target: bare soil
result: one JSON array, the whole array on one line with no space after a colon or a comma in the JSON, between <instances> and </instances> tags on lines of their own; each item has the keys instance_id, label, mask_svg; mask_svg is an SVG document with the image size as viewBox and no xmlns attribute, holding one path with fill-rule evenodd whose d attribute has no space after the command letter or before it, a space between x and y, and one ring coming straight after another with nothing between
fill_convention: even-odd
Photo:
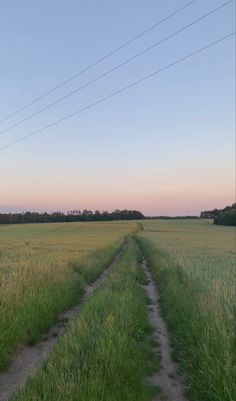
<instances>
[{"instance_id":1,"label":"bare soil","mask_svg":"<svg viewBox=\"0 0 236 401\"><path fill-rule=\"evenodd\" d=\"M83 298L79 306L77 307L73 307L60 315L57 323L44 335L44 339L31 346L24 345L20 346L11 363L7 370L0 373L0 401L7 401L11 397L13 393L25 384L29 376L33 376L42 365L48 356L53 347L65 330L66 323L70 321L77 316L80 311L82 305L88 301L88 300L94 292L102 283L110 273L121 257L123 250L122 248L116 256L110 266L106 268L98 279L90 285L86 286Z\"/></svg>"},{"instance_id":2,"label":"bare soil","mask_svg":"<svg viewBox=\"0 0 236 401\"><path fill-rule=\"evenodd\" d=\"M149 320L154 330L153 335L159 346L153 351L160 353L161 359L161 366L159 370L147 379L151 384L160 388L165 400L170 401L188 401L185 389L185 383L183 378L178 371L178 365L172 360L172 348L171 350L169 335L166 324L160 313L159 296L158 289L153 280L145 260L143 260L142 265L144 271L147 279L148 284L143 286L146 291L150 301L149 310ZM163 397L157 396L154 401L160 401Z\"/></svg>"}]
</instances>

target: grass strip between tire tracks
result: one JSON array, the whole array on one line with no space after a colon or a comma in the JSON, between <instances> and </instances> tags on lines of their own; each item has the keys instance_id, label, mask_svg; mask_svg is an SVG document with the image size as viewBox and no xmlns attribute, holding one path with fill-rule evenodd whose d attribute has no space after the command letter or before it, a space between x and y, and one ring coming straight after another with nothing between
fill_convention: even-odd
<instances>
[{"instance_id":1,"label":"grass strip between tire tracks","mask_svg":"<svg viewBox=\"0 0 236 401\"><path fill-rule=\"evenodd\" d=\"M139 285L144 282L144 274L140 266L140 256L137 245L134 240L130 239L121 261L119 261L114 270L83 308L80 314L68 327L64 335L59 341L50 357L40 372L34 377L29 380L28 384L13 397L12 401L40 401L44 400L57 401L74 401L78 400L89 401L151 401L154 389L145 382L145 378L152 372L154 365L154 358L150 339L151 329L148 322L147 309L147 299L144 291Z\"/></svg>"}]
</instances>

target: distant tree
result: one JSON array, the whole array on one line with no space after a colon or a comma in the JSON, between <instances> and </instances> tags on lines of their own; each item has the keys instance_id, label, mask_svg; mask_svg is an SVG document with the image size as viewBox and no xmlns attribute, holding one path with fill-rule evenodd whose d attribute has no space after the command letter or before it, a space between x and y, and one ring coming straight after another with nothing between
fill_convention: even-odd
<instances>
[{"instance_id":1,"label":"distant tree","mask_svg":"<svg viewBox=\"0 0 236 401\"><path fill-rule=\"evenodd\" d=\"M101 221L124 220L139 220L145 218L143 214L139 211L135 210L126 210L128 209L121 210L117 209L112 212L104 211L100 212L98 209L94 212L90 210L84 209L82 213L78 210L68 211L66 214L62 212L58 211L50 213L45 212L41 213L28 211L21 213L0 213L0 224L16 224L39 223L65 222L86 221Z\"/></svg>"},{"instance_id":2,"label":"distant tree","mask_svg":"<svg viewBox=\"0 0 236 401\"><path fill-rule=\"evenodd\" d=\"M214 224L219 225L236 226L236 205L235 202L232 206L228 206L221 210L219 214L219 215L214 218Z\"/></svg>"}]
</instances>

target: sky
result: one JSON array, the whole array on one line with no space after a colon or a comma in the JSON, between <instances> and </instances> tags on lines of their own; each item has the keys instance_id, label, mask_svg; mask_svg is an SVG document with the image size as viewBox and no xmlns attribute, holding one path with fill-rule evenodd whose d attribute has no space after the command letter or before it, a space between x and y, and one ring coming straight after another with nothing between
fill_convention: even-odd
<instances>
[{"instance_id":1,"label":"sky","mask_svg":"<svg viewBox=\"0 0 236 401\"><path fill-rule=\"evenodd\" d=\"M234 0L228 5L93 84L31 119L4 133L2 131L52 102L81 86L207 13L227 0L197 0L193 4L101 63L35 104L0 124L0 212L12 212L30 210L46 211L84 209L112 210L116 208L138 209L147 215L198 215L200 211L223 207L235 201L234 170L235 156L235 37L230 38L158 74L136 86L32 137L8 147L4 146L49 124L169 64L230 33L235 31ZM138 0L62 1L11 0L0 3L0 120L70 77L189 2L185 0L145 1Z\"/></svg>"}]
</instances>

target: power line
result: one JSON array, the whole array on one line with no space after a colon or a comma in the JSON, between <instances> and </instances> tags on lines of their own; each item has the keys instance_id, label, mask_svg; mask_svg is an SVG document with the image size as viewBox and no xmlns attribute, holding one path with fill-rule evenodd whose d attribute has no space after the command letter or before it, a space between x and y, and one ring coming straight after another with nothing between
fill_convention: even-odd
<instances>
[{"instance_id":1,"label":"power line","mask_svg":"<svg viewBox=\"0 0 236 401\"><path fill-rule=\"evenodd\" d=\"M151 31L169 19L176 15L190 6L200 0L192 0L183 6L179 8L175 11L168 15L145 30L136 35L132 38L125 42L121 45L97 60L67 79L58 84L54 87L46 92L15 111L8 115L0 121L0 123L5 121L36 103L55 91L73 80L102 62L109 58L116 53L138 39Z\"/></svg>"},{"instance_id":2,"label":"power line","mask_svg":"<svg viewBox=\"0 0 236 401\"><path fill-rule=\"evenodd\" d=\"M165 66L160 69L153 72L136 81L135 81L124 87L111 93L84 107L79 109L76 111L41 128L16 140L9 143L1 147L0 146L0 151L15 144L25 140L40 133L45 130L54 126L72 117L101 103L129 89L137 85L166 70L194 56L225 40L235 35L236 32L233 32L221 38L213 42L212 42L205 46Z\"/></svg>"},{"instance_id":3,"label":"power line","mask_svg":"<svg viewBox=\"0 0 236 401\"><path fill-rule=\"evenodd\" d=\"M203 20L224 7L230 4L234 0L228 0L228 1L210 11L182 28L167 36L161 40L146 48L142 51L131 57L102 74L63 96L39 110L33 113L28 116L5 129L0 131L0 135L5 133L16 127L26 121L38 115L61 102L62 101L70 97L94 83L105 77L118 69L134 60L148 52L153 49L159 45L172 38L178 34L193 26L195 24Z\"/></svg>"}]
</instances>

